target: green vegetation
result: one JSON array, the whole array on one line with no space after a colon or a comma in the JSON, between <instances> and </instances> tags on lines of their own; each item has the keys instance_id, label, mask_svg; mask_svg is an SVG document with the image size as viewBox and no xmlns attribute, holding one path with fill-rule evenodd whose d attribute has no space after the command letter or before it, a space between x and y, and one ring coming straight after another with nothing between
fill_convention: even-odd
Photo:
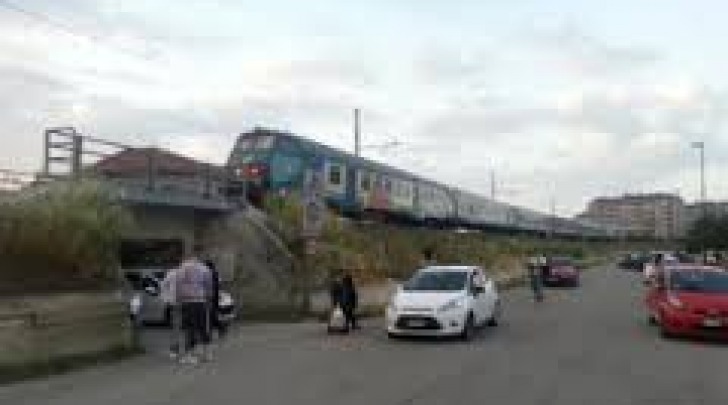
<instances>
[{"instance_id":1,"label":"green vegetation","mask_svg":"<svg viewBox=\"0 0 728 405\"><path fill-rule=\"evenodd\" d=\"M705 250L728 250L728 216L706 216L696 221L688 231L686 237L686 246L690 251L697 252Z\"/></svg>"},{"instance_id":2,"label":"green vegetation","mask_svg":"<svg viewBox=\"0 0 728 405\"><path fill-rule=\"evenodd\" d=\"M478 232L458 233L452 231L390 225L375 222L361 223L338 218L335 214L330 214L322 236L317 240L313 255L310 260L310 268L315 269L312 282L320 287L333 272L344 270L350 272L362 283L375 282L388 278L400 279L408 276L423 263L428 252L435 262L445 264L470 263L480 264L494 274L507 274L522 270L527 257L535 254L558 255L568 255L588 263L596 258L605 256L613 249L613 245L598 242L551 240L532 237L488 234ZM279 221L276 228L283 230L282 235L294 252L302 252L296 232L300 228L301 214L300 205L296 199L273 197L266 202L266 211Z\"/></svg>"},{"instance_id":3,"label":"green vegetation","mask_svg":"<svg viewBox=\"0 0 728 405\"><path fill-rule=\"evenodd\" d=\"M11 199L5 199L0 202L0 294L24 294L102 288L116 276L115 268L121 235L131 224L131 217L126 211L108 199L102 188L97 183L60 183L41 189L30 189Z\"/></svg>"}]
</instances>

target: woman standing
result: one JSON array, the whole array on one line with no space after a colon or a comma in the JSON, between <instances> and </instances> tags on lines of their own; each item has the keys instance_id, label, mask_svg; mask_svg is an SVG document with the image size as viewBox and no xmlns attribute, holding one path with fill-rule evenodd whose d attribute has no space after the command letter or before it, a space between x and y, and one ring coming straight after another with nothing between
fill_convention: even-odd
<instances>
[{"instance_id":1,"label":"woman standing","mask_svg":"<svg viewBox=\"0 0 728 405\"><path fill-rule=\"evenodd\" d=\"M352 276L347 274L343 278L341 286L341 307L346 318L346 330L353 329L358 329L358 325L356 321L356 310L358 306L358 295Z\"/></svg>"}]
</instances>

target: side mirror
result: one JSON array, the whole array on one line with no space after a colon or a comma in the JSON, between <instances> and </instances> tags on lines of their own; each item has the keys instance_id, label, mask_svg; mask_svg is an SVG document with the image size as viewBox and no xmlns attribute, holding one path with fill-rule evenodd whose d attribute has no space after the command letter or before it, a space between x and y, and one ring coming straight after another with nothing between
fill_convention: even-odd
<instances>
[{"instance_id":1,"label":"side mirror","mask_svg":"<svg viewBox=\"0 0 728 405\"><path fill-rule=\"evenodd\" d=\"M473 295L479 295L485 292L485 287L483 286L474 286L472 289Z\"/></svg>"}]
</instances>

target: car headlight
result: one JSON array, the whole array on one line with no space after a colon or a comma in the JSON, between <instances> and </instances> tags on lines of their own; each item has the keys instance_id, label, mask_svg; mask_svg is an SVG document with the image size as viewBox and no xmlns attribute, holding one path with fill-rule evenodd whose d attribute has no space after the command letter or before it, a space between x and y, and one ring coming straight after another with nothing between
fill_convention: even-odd
<instances>
[{"instance_id":1,"label":"car headlight","mask_svg":"<svg viewBox=\"0 0 728 405\"><path fill-rule=\"evenodd\" d=\"M679 309L683 309L685 306L683 302L680 299L673 295L668 295L667 298L667 303L674 308Z\"/></svg>"},{"instance_id":2,"label":"car headlight","mask_svg":"<svg viewBox=\"0 0 728 405\"><path fill-rule=\"evenodd\" d=\"M440 312L446 312L454 310L463 308L465 299L461 297L459 298L453 299L449 301L443 305L437 310Z\"/></svg>"}]
</instances>

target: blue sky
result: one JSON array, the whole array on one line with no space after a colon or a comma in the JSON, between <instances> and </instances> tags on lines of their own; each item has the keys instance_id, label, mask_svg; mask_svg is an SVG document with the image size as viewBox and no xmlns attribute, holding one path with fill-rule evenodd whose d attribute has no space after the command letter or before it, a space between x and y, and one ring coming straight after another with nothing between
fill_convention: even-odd
<instances>
[{"instance_id":1,"label":"blue sky","mask_svg":"<svg viewBox=\"0 0 728 405\"><path fill-rule=\"evenodd\" d=\"M257 125L284 128L341 148L351 148L351 109L362 108L365 144L377 146L396 138L404 145L395 149L366 148L367 156L487 195L489 171L495 169L499 198L545 211L553 194L561 214L576 214L592 196L627 192L676 191L689 200L696 198L697 156L688 143L704 139L708 145L709 196L728 199L728 187L720 180L728 168L728 137L724 136L728 105L726 74L728 56L724 43L728 5L719 1L644 0L586 1L564 0L387 0L235 1L31 0L13 3L45 17L39 19L0 6L0 117L5 127L0 166L32 171L40 167L40 131L50 125L74 125L86 133L136 144L165 146L206 160L223 162L237 133ZM69 35L58 24L77 34Z\"/></svg>"}]
</instances>

